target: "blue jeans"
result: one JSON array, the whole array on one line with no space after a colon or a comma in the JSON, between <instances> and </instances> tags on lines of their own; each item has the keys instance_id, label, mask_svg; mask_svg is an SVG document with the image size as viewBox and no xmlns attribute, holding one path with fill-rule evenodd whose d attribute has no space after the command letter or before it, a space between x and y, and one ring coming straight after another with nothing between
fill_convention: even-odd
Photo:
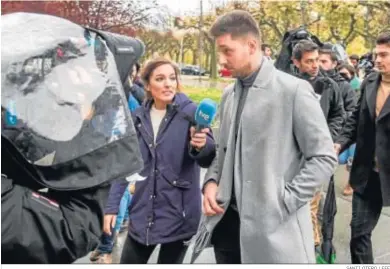
<instances>
[{"instance_id":1,"label":"blue jeans","mask_svg":"<svg viewBox=\"0 0 390 269\"><path fill-rule=\"evenodd\" d=\"M349 147L349 148L342 152L339 156L339 164L347 164L348 162L348 160L353 158L355 153L356 144L354 144Z\"/></svg>"},{"instance_id":2,"label":"blue jeans","mask_svg":"<svg viewBox=\"0 0 390 269\"><path fill-rule=\"evenodd\" d=\"M128 219L129 215L128 209L130 205L132 197L128 188L126 188L126 190L121 200L118 214L117 215L115 227L114 227L111 232L111 236L103 232L102 237L101 235L100 243L97 251L103 254L107 253L111 253L113 248L114 243L113 240L113 234L118 233L123 222L124 221Z\"/></svg>"}]
</instances>

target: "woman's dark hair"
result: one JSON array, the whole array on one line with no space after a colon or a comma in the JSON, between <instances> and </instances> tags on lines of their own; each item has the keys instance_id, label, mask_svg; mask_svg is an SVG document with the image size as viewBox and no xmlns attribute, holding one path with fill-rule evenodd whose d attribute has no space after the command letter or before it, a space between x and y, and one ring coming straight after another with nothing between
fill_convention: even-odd
<instances>
[{"instance_id":1,"label":"woman's dark hair","mask_svg":"<svg viewBox=\"0 0 390 269\"><path fill-rule=\"evenodd\" d=\"M138 74L140 71L141 67L140 63L136 62L138 63L135 63L136 71Z\"/></svg>"},{"instance_id":2,"label":"woman's dark hair","mask_svg":"<svg viewBox=\"0 0 390 269\"><path fill-rule=\"evenodd\" d=\"M354 67L348 64L344 64L346 63L342 64L337 67L337 71L339 71L343 69L346 69L351 75L351 77L354 77L356 75L356 71Z\"/></svg>"},{"instance_id":3,"label":"woman's dark hair","mask_svg":"<svg viewBox=\"0 0 390 269\"><path fill-rule=\"evenodd\" d=\"M155 69L163 65L170 65L174 69L177 83L177 92L180 92L181 86L179 80L179 76L180 72L179 69L175 63L167 59L159 57L148 62L144 67L141 72L141 78L145 86L146 95L148 99L152 99L152 97L150 91L147 91L147 87L150 83L150 79Z\"/></svg>"}]
</instances>

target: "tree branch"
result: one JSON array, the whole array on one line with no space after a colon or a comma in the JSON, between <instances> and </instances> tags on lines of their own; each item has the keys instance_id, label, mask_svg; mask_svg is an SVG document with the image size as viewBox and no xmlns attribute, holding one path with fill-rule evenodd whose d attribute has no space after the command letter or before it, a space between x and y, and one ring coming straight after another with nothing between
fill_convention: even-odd
<instances>
[{"instance_id":1,"label":"tree branch","mask_svg":"<svg viewBox=\"0 0 390 269\"><path fill-rule=\"evenodd\" d=\"M351 36L354 32L354 28L356 21L355 15L351 13L350 16L351 20L349 26L349 30L347 34L343 40L344 45L346 45L350 42L347 43L347 41Z\"/></svg>"},{"instance_id":2,"label":"tree branch","mask_svg":"<svg viewBox=\"0 0 390 269\"><path fill-rule=\"evenodd\" d=\"M316 19L307 24L308 27L320 21L321 21L322 16L321 15Z\"/></svg>"},{"instance_id":3,"label":"tree branch","mask_svg":"<svg viewBox=\"0 0 390 269\"><path fill-rule=\"evenodd\" d=\"M94 28L97 29L98 29L99 25L100 15L101 8L103 3L103 1L99 1L99 4L97 12L95 19L95 21Z\"/></svg>"},{"instance_id":4,"label":"tree branch","mask_svg":"<svg viewBox=\"0 0 390 269\"><path fill-rule=\"evenodd\" d=\"M389 8L390 8L390 1L385 2L381 2L377 1L380 3L383 3L383 7L382 5L377 5L372 2L363 1L359 1L359 4L366 7L370 7L375 9L382 10L382 12L384 7Z\"/></svg>"}]
</instances>

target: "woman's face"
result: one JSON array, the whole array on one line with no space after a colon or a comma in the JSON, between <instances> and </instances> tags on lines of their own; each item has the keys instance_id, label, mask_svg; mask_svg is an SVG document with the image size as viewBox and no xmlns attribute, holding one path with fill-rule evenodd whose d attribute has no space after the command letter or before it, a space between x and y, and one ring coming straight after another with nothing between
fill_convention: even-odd
<instances>
[{"instance_id":1,"label":"woman's face","mask_svg":"<svg viewBox=\"0 0 390 269\"><path fill-rule=\"evenodd\" d=\"M148 90L151 94L156 104L159 103L164 103L166 104L171 103L177 91L178 83L175 71L173 67L169 64L165 64L158 67L152 72L148 85Z\"/></svg>"},{"instance_id":2,"label":"woman's face","mask_svg":"<svg viewBox=\"0 0 390 269\"><path fill-rule=\"evenodd\" d=\"M340 69L339 73L343 75L345 77L349 78L350 81L352 78L351 74L349 72L346 68L341 68L343 69Z\"/></svg>"}]
</instances>

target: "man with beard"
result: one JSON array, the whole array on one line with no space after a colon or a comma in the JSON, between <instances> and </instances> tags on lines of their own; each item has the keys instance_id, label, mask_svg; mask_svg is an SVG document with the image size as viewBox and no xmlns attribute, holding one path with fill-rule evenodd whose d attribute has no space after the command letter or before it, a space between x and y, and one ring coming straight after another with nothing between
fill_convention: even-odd
<instances>
[{"instance_id":1,"label":"man with beard","mask_svg":"<svg viewBox=\"0 0 390 269\"><path fill-rule=\"evenodd\" d=\"M342 76L340 74L336 69L337 63L337 55L330 49L319 49L319 56L320 66L326 75L335 81L338 85L341 92L344 105L344 109L346 112L346 116L345 120L351 115L355 108L357 102L356 93L352 88L349 82ZM343 194L347 196L352 195L353 190L348 183L344 189Z\"/></svg>"},{"instance_id":2,"label":"man with beard","mask_svg":"<svg viewBox=\"0 0 390 269\"><path fill-rule=\"evenodd\" d=\"M313 87L319 101L327 122L334 142L337 137L343 125L345 112L344 110L341 92L336 82L320 73L319 54L319 49L318 45L311 41L307 40L302 40L295 45L292 52L293 62L299 71L299 77L308 81ZM311 209L314 234L315 247L319 246L321 242L321 230L318 221L318 214L321 197L321 191L318 189L311 203Z\"/></svg>"},{"instance_id":3,"label":"man with beard","mask_svg":"<svg viewBox=\"0 0 390 269\"><path fill-rule=\"evenodd\" d=\"M215 39L221 65L231 71L236 80L224 90L219 109L219 135L217 155L205 176L203 207L206 216L201 223L195 241L193 260L211 241L213 245L217 263L314 263L315 259L309 203L317 189L327 181L333 174L336 162L333 146L332 139L318 101L312 88L308 82L276 69L271 61L264 57L261 51L262 38L256 20L246 11L236 10L220 16L211 28L210 33Z\"/></svg>"}]
</instances>

